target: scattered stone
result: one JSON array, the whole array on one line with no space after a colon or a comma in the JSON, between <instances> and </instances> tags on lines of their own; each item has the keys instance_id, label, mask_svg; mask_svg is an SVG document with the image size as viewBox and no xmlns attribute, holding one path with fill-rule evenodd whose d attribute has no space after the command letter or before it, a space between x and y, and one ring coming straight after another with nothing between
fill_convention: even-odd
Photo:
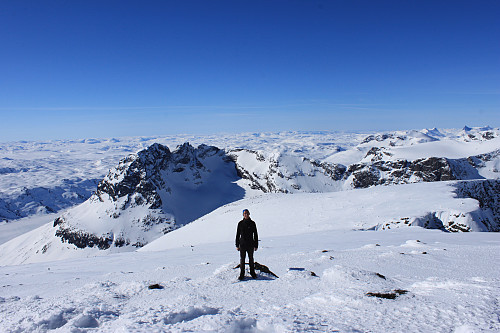
<instances>
[{"instance_id":1,"label":"scattered stone","mask_svg":"<svg viewBox=\"0 0 500 333\"><path fill-rule=\"evenodd\" d=\"M397 289L396 289L392 291L394 292L387 293L369 292L365 294L370 297L375 297L387 299L396 299L399 295L403 295L409 292L407 290Z\"/></svg>"},{"instance_id":2,"label":"scattered stone","mask_svg":"<svg viewBox=\"0 0 500 333\"><path fill-rule=\"evenodd\" d=\"M151 284L153 285L149 285L148 288L149 289L164 289L164 287L159 284Z\"/></svg>"},{"instance_id":3,"label":"scattered stone","mask_svg":"<svg viewBox=\"0 0 500 333\"><path fill-rule=\"evenodd\" d=\"M387 299L395 299L398 295L395 293L377 293L369 292L366 295L371 297L375 297Z\"/></svg>"},{"instance_id":4,"label":"scattered stone","mask_svg":"<svg viewBox=\"0 0 500 333\"><path fill-rule=\"evenodd\" d=\"M408 290L396 289L393 291L399 295L403 295L408 293L409 292Z\"/></svg>"}]
</instances>

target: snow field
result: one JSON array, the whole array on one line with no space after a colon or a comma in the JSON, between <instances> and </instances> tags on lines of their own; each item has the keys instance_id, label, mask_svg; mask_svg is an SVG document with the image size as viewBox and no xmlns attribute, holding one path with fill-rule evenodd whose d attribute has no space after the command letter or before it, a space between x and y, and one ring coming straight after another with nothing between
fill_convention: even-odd
<instances>
[{"instance_id":1,"label":"snow field","mask_svg":"<svg viewBox=\"0 0 500 333\"><path fill-rule=\"evenodd\" d=\"M238 270L233 268L238 262L238 254L232 242L203 244L160 252L126 253L101 257L17 266L0 266L0 331L108 332L125 331L172 332L195 331L240 332L298 332L302 331L375 332L493 332L500 329L498 303L500 299L500 279L495 264L500 258L500 238L492 233L447 234L439 231L416 228L407 228L393 231L331 231L283 237L264 237L255 255L256 261L269 267L279 278L260 273L258 279L237 282ZM370 297L366 293L389 293L395 290L409 291L393 299ZM164 288L149 290L148 286L159 283Z\"/></svg>"},{"instance_id":2,"label":"snow field","mask_svg":"<svg viewBox=\"0 0 500 333\"><path fill-rule=\"evenodd\" d=\"M181 228L162 236L138 251L156 251L185 246L234 240L234 221L243 209L250 208L251 218L258 223L259 235L274 236L294 235L319 231L336 230L356 230L377 229L387 223L393 223L389 228L407 227L401 220L405 218L412 222L433 212L439 212L443 217L458 211L466 213L479 210L478 202L473 199L456 198L454 191L453 182L438 182L434 183L421 183L391 186L383 186L339 192L325 193L268 194L241 200L224 206Z\"/></svg>"},{"instance_id":3,"label":"snow field","mask_svg":"<svg viewBox=\"0 0 500 333\"><path fill-rule=\"evenodd\" d=\"M0 246L5 260L0 265L0 332L361 332L446 332L463 333L500 331L500 278L497 264L500 260L500 239L497 233L451 233L408 226L412 221L422 223L432 215L445 222L459 218L468 222L480 207L477 200L456 198L452 182L403 185L333 193L255 195L247 192L244 199L225 205L187 225L152 242L137 252L114 253L90 248L79 250L53 236L52 216L42 215L0 224ZM64 192L62 198L73 198L85 180L100 179L121 158L157 142L173 147L184 142L213 144L222 148L246 148L277 156L291 154L318 160L349 164L361 161L372 146L382 147L388 159L414 159L431 155L460 158L499 150L499 137L487 141L482 130L433 130L425 132L409 131L398 133L386 140L358 144L367 135L343 133L251 133L232 136L181 136L37 143L20 142L0 145L0 209L4 198L19 204L25 214L44 213L32 200L39 196L25 197L23 186L43 196L54 190ZM239 255L233 246L236 224L243 208L249 208L258 227L261 244L255 255L256 261L269 267L279 278L261 273L257 280L237 281ZM498 180L499 159L496 155L479 171L482 176ZM61 210L70 201L55 204ZM40 228L12 239L36 226ZM89 219L99 217L88 211ZM149 289L157 283L161 289ZM481 231L479 223L472 230Z\"/></svg>"}]
</instances>

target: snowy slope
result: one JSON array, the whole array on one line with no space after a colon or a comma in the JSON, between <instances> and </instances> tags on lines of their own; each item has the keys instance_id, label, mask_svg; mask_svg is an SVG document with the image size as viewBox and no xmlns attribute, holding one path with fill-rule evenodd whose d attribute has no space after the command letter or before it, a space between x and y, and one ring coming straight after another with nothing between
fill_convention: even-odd
<instances>
[{"instance_id":1,"label":"snowy slope","mask_svg":"<svg viewBox=\"0 0 500 333\"><path fill-rule=\"evenodd\" d=\"M119 251L132 251L185 224L197 219L226 204L245 198L251 198L267 193L327 193L374 186L446 181L458 179L475 180L474 184L485 184L460 188L461 198L474 198L481 209L456 206L457 200L444 203L441 209L431 209L441 198L447 198L451 190L441 187L436 191L415 186L400 195L397 189L376 189L371 195L378 201L370 203L379 207L393 207L428 192L433 194L422 197L421 211L416 214L403 210L397 214L374 219L371 212L363 207L365 199L356 199L365 192L336 194L332 202L350 198L347 218L356 220L355 215L359 211L370 214L372 221L356 228L384 229L399 224L409 224L452 231L500 231L500 212L497 207L500 200L497 165L500 160L498 131L490 129L467 129L467 137L457 132L446 135L434 129L427 131L412 131L368 136L352 150L365 153L358 162L346 166L338 163L331 163L331 155L324 158L325 162L298 155L315 150L306 144L304 149L287 150L286 144L292 142L290 133L285 134L281 146L275 145L264 151L236 148L222 150L213 146L200 145L196 148L186 142L171 152L168 147L156 143L123 159L100 181L94 194L82 204L66 211L36 232L31 233L0 247L0 263L16 264L70 257L97 255ZM439 151L446 146L463 148L452 150L455 157L465 156L472 152L482 154L466 158L427 157L414 160L394 159L397 150L410 156L417 157L427 149L429 154L439 153L446 156L446 151ZM297 203L295 207L315 207L316 199L306 199L306 204ZM482 180L486 170L493 177L488 183ZM327 144L318 144L319 150L332 146ZM337 155L347 152L334 146ZM295 201L302 197L283 199ZM281 203L277 202L272 205L279 207ZM348 220L335 212L341 219Z\"/></svg>"},{"instance_id":2,"label":"snowy slope","mask_svg":"<svg viewBox=\"0 0 500 333\"><path fill-rule=\"evenodd\" d=\"M252 212L260 232L260 246L255 255L258 262L265 265L280 278L261 272L257 280L237 282L238 271L233 269L239 260L233 240L175 248L165 251L132 252L92 258L67 260L45 263L0 267L0 332L13 332L270 332L495 332L499 331L498 304L500 297L500 280L496 263L500 260L500 240L497 233L445 233L441 231L410 227L387 230L383 232L350 230L354 223L350 222L345 229L325 216L323 210L308 211L310 221L324 221L314 225L315 232L290 235L289 228L282 228L283 235L278 234L278 225L300 226L305 224L301 216L272 221L266 219L265 203L261 200ZM240 205L232 204L217 212L222 219L234 221L228 226L232 234L241 215ZM297 211L293 201L281 211ZM191 241L200 240L202 236L192 235ZM272 195L281 198L292 198L296 196ZM395 299L378 298L378 293ZM372 189L351 191L369 193ZM148 289L156 283L160 289ZM402 185L406 187L433 184ZM268 231L276 232L275 236L267 235ZM306 225L301 230L314 230ZM209 217L217 221L215 212Z\"/></svg>"},{"instance_id":3,"label":"snowy slope","mask_svg":"<svg viewBox=\"0 0 500 333\"><path fill-rule=\"evenodd\" d=\"M88 179L101 179L92 200L52 215L38 215L0 225L0 332L207 332L499 332L500 280L496 263L500 261L500 240L496 232L454 233L449 231L491 231L500 224L500 197L497 130L489 127L459 130L425 130L370 134L304 133L248 134L233 136L199 137L135 138L64 143L11 143L1 146L1 167L12 167L0 176L5 207L19 216L34 214L40 206L40 196L19 202L16 186L60 188L60 175L69 180L76 165ZM189 224L170 232L134 252L115 253L133 245L99 250L97 246L80 248L55 236L59 226L90 227L95 234L130 235L136 239L149 237L142 226L123 223L153 213L164 220L156 234L177 218ZM243 208L249 208L259 229L260 245L255 258L280 278L260 271L258 279L238 282L235 267L239 259L234 247L235 229ZM175 211L173 207L186 207L186 202L196 202L197 189L222 183L245 190L227 202L217 202L205 211ZM163 140L169 148L188 141L195 145L205 143L220 146L223 159L197 154L206 150L184 145L180 155L172 148L169 160L134 153L149 147L153 152L163 148L151 145ZM352 189L353 179L361 179L367 168L387 185ZM103 170L81 161L99 156ZM445 176L470 180L458 181L421 182ZM31 163L43 165L38 171L20 169ZM62 195L44 191L50 203ZM167 186L149 191L163 180ZM178 161L186 162L180 171ZM76 151L64 153L70 146Z\"/></svg>"},{"instance_id":4,"label":"snowy slope","mask_svg":"<svg viewBox=\"0 0 500 333\"><path fill-rule=\"evenodd\" d=\"M160 237L162 233L147 233L158 237L139 251L160 251L178 247L188 247L201 244L231 241L234 236L235 216L245 208L250 208L253 218L258 222L262 234L269 236L284 236L334 230L386 230L413 226L454 231L490 231L492 225L499 225L498 216L488 207L481 208L479 201L457 193L458 189L468 188L461 183L453 182L436 182L389 186L330 193L304 193L291 195L270 193L238 201L225 205L189 224ZM129 251L135 248L114 246L103 248L85 246L80 248L76 245L61 241L53 225L50 223L14 239L0 246L0 265L12 265L108 254L119 251ZM77 209L86 209L84 204Z\"/></svg>"},{"instance_id":5,"label":"snowy slope","mask_svg":"<svg viewBox=\"0 0 500 333\"><path fill-rule=\"evenodd\" d=\"M228 204L201 218L179 229L165 235L144 247L138 251L160 251L178 247L187 247L207 243L234 241L235 212L240 212L246 208L251 208L252 219L259 222L259 229L267 236L294 235L333 230L374 230L416 226L440 229L450 228L452 224L468 226L473 231L488 231L487 225L478 221L490 218L490 211L481 211L478 200L457 197L456 191L460 183L452 182L439 182L435 183L422 183L327 193L284 195L265 195ZM426 221L433 224L426 226Z\"/></svg>"}]
</instances>

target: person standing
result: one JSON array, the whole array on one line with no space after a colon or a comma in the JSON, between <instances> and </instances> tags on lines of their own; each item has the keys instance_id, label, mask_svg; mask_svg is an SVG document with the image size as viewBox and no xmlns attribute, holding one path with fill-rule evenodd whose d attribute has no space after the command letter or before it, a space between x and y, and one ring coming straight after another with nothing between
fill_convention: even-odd
<instances>
[{"instance_id":1,"label":"person standing","mask_svg":"<svg viewBox=\"0 0 500 333\"><path fill-rule=\"evenodd\" d=\"M254 251L257 251L258 247L258 236L256 224L250 217L250 213L248 209L244 209L243 212L243 219L238 223L235 243L237 251L241 252L240 253L240 273L239 280L243 280L245 275L245 263L246 255L248 252L250 271L252 278L256 279L257 277L255 272L254 257L253 258Z\"/></svg>"}]
</instances>

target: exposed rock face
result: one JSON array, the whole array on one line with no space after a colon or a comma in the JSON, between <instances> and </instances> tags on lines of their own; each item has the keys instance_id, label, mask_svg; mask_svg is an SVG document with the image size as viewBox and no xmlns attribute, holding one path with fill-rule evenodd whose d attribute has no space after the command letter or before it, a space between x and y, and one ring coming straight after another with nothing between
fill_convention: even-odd
<instances>
[{"instance_id":1,"label":"exposed rock face","mask_svg":"<svg viewBox=\"0 0 500 333\"><path fill-rule=\"evenodd\" d=\"M459 197L472 198L478 200L480 207L485 212L486 216L493 222L485 222L488 231L500 232L500 180L485 180L481 181L460 182L456 184L457 190L456 192Z\"/></svg>"},{"instance_id":2,"label":"exposed rock face","mask_svg":"<svg viewBox=\"0 0 500 333\"><path fill-rule=\"evenodd\" d=\"M67 242L80 248L95 247L102 249L125 246L142 247L153 239L207 213L223 204L243 198L244 191L233 183L238 179L234 163L219 148L201 145L197 148L192 147L189 143L185 143L172 152L166 146L155 144L140 152L126 157L98 184L96 192L86 202L62 215L54 221L55 233L63 242Z\"/></svg>"},{"instance_id":3,"label":"exposed rock face","mask_svg":"<svg viewBox=\"0 0 500 333\"><path fill-rule=\"evenodd\" d=\"M159 144L154 144L147 149L142 151L135 155L131 155L121 161L118 166L114 169L98 184L95 195L102 203L105 200L110 199L115 202L120 198L125 197L129 198L124 205L129 205L133 204L142 205L146 204L150 209L156 209L162 206L161 199L155 191L156 188L161 188L164 184L160 176L160 171L166 168L171 158L171 153L168 148ZM134 196L134 202L129 201Z\"/></svg>"},{"instance_id":4,"label":"exposed rock face","mask_svg":"<svg viewBox=\"0 0 500 333\"><path fill-rule=\"evenodd\" d=\"M347 181L351 183L353 188L365 188L377 185L386 185L410 183L425 181L424 182L444 181L457 179L447 159L431 157L432 158L421 159L413 161L402 160L394 161L376 161L372 163L354 164L349 166L343 178Z\"/></svg>"},{"instance_id":5,"label":"exposed rock face","mask_svg":"<svg viewBox=\"0 0 500 333\"><path fill-rule=\"evenodd\" d=\"M438 229L451 232L467 232L471 231L496 232L500 232L500 180L472 180L454 182L449 185L456 189L457 197L462 198L471 198L479 201L479 208L474 211L466 212L455 210L450 210L445 207L440 211L429 212L427 215L413 218L405 217L387 222L377 228L382 230L406 226L418 226L429 229Z\"/></svg>"},{"instance_id":6,"label":"exposed rock face","mask_svg":"<svg viewBox=\"0 0 500 333\"><path fill-rule=\"evenodd\" d=\"M341 178L355 188L366 188L371 186L401 184L420 182L433 182L438 181L461 180L484 179L478 172L478 169L485 167L485 163L491 161L500 155L500 150L491 153L479 155L461 159L452 159L432 157L413 161L402 160L392 161L385 161L380 158L375 158L373 162L351 164ZM379 154L380 150L372 149L367 155Z\"/></svg>"},{"instance_id":7,"label":"exposed rock face","mask_svg":"<svg viewBox=\"0 0 500 333\"><path fill-rule=\"evenodd\" d=\"M296 156L275 153L266 155L251 150L239 149L226 152L212 146L200 145L197 149L186 143L171 152L167 146L155 144L140 152L124 158L97 186L97 190L86 202L62 215L54 221L55 233L57 237L80 248L91 247L102 249L126 246L141 247L161 235L198 218L223 205L243 198L247 191L284 193L340 191L346 188L366 188L370 186L471 179L482 179L477 170L498 158L500 151L457 160L433 157L411 161L403 160L390 160L392 154L384 148L372 147L367 153L363 163L357 163L347 166L331 163L323 163ZM458 194L479 200L484 207L479 216L453 216L461 212L442 213L437 212L414 221L399 221L404 225L418 225L452 231L470 231L471 220L485 220L475 229L499 231L499 193L497 181L479 183L461 183ZM391 139L405 140L399 137L382 136L367 139L366 142ZM419 140L431 140L426 137L414 136ZM483 216L492 215L493 222Z\"/></svg>"},{"instance_id":8,"label":"exposed rock face","mask_svg":"<svg viewBox=\"0 0 500 333\"><path fill-rule=\"evenodd\" d=\"M256 190L266 193L275 193L324 192L340 190L341 183L339 182L345 170L344 166L327 163L320 163L301 157L280 154L276 154L269 156L265 156L257 152L249 150L240 149L234 150L229 153L235 164L239 177L247 181L247 186L254 190Z\"/></svg>"}]
</instances>

